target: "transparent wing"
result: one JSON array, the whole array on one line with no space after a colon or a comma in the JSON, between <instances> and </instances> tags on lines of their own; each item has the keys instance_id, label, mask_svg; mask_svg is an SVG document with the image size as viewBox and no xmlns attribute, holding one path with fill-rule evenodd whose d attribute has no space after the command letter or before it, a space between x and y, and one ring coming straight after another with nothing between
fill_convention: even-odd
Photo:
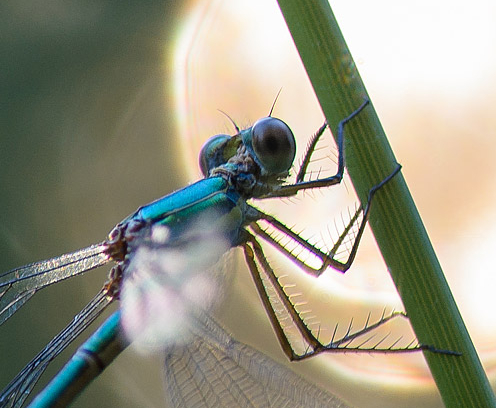
<instances>
[{"instance_id":1,"label":"transparent wing","mask_svg":"<svg viewBox=\"0 0 496 408\"><path fill-rule=\"evenodd\" d=\"M77 337L93 322L115 298L108 293L108 289L105 286L78 315L76 315L69 325L64 329L35 357L24 368L5 388L0 395L0 407L21 407L50 362L55 358Z\"/></svg>"},{"instance_id":2,"label":"transparent wing","mask_svg":"<svg viewBox=\"0 0 496 408\"><path fill-rule=\"evenodd\" d=\"M54 283L103 265L110 261L110 256L106 253L108 246L104 243L99 243L74 252L24 266L11 270L0 275L0 325L8 319L13 314L40 289Z\"/></svg>"},{"instance_id":3,"label":"transparent wing","mask_svg":"<svg viewBox=\"0 0 496 408\"><path fill-rule=\"evenodd\" d=\"M171 407L189 407L196 408L219 407L310 408L344 408L348 406L338 398L325 392L251 347L236 341L209 317L202 316L189 343L169 349L165 361L165 376L166 398Z\"/></svg>"}]
</instances>

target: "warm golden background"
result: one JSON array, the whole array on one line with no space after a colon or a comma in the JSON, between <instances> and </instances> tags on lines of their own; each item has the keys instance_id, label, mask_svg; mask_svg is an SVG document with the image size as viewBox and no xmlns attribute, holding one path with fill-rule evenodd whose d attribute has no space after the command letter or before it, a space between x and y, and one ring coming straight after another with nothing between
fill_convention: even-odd
<instances>
[{"instance_id":1,"label":"warm golden background","mask_svg":"<svg viewBox=\"0 0 496 408\"><path fill-rule=\"evenodd\" d=\"M197 178L196 156L203 141L212 134L232 131L229 123L216 109L223 109L243 127L267 114L276 92L283 88L274 113L286 121L303 140L318 128L323 119L274 1L191 1L178 7L174 2L63 1L4 1L0 6L0 123L0 271L79 248L103 239L112 226L139 206ZM495 378L494 250L493 209L496 142L493 109L496 94L494 49L496 44L495 7L490 1L400 4L393 2L337 1L331 4L406 177L472 337L493 383ZM403 358L347 355L329 356L295 367L356 406L442 407L420 355ZM96 293L106 275L105 269L43 291L0 330L1 387ZM325 323L363 321L369 311L379 314L383 307L402 307L370 235L362 247L356 264L345 277L331 271L318 281L296 278ZM161 358L136 356L130 349L77 400L76 406L135 406L158 407L162 405ZM285 361L254 296L253 286L241 268L222 318L237 337L259 347L280 361ZM347 190L337 188L334 208L318 194L305 212L322 217L313 222L331 224L354 198L349 182ZM275 210L284 219L291 220L291 208L287 205ZM301 219L299 226L311 225L312 219Z\"/></svg>"}]
</instances>

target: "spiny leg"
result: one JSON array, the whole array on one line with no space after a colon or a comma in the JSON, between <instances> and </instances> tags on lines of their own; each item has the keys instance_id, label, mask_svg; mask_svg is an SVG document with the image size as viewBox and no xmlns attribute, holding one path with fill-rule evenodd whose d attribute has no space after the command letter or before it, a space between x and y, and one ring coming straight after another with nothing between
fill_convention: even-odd
<instances>
[{"instance_id":1,"label":"spiny leg","mask_svg":"<svg viewBox=\"0 0 496 408\"><path fill-rule=\"evenodd\" d=\"M360 241L370 214L371 205L375 194L401 170L401 165L398 165L393 172L380 182L369 190L367 203L362 214L362 207L359 207L329 252L324 252L320 249L303 238L297 233L279 221L274 217L252 207L253 214L251 216L255 220L249 225L255 234L259 235L296 263L301 268L308 273L314 276L319 276L329 267L344 273L349 269L356 255ZM347 259L343 262L335 258L339 248L359 218L361 212L362 218L351 249ZM297 248L302 249L319 259L321 266L317 268L313 267L298 257L294 250ZM295 244L295 248L291 250L287 248L287 244L282 244L280 239L275 234L282 233L283 237L287 237ZM272 227L272 231L267 227L260 226L260 221L264 221Z\"/></svg>"},{"instance_id":2,"label":"spiny leg","mask_svg":"<svg viewBox=\"0 0 496 408\"><path fill-rule=\"evenodd\" d=\"M311 158L316 148L318 142L320 138L329 125L325 121L324 123L310 140L308 144L306 152L299 169L296 179L296 183L300 183L304 181L304 178L307 173L308 166L311 162ZM338 172L339 174L339 167Z\"/></svg>"},{"instance_id":3,"label":"spiny leg","mask_svg":"<svg viewBox=\"0 0 496 408\"><path fill-rule=\"evenodd\" d=\"M259 243L251 234L247 233L247 240L243 246L246 260L260 298L276 335L283 350L287 357L291 360L297 359L298 355L294 351L278 317L270 298L262 278L262 273L257 265L257 261L259 262L265 275L276 293L280 302L300 333L306 341L312 348L318 347L319 343L301 317L283 288L267 260Z\"/></svg>"},{"instance_id":4,"label":"spiny leg","mask_svg":"<svg viewBox=\"0 0 496 408\"><path fill-rule=\"evenodd\" d=\"M338 127L337 141L338 157L338 168L336 174L329 177L305 181L303 179L306 174L307 168L310 162L317 143L327 126L327 123L324 123L311 140L299 170L295 184L285 185L279 187L259 198L278 197L285 197L293 195L302 190L330 186L341 183L344 173L344 163L345 159L344 148L344 134L345 126L354 118L370 103L369 99L365 99L363 103L353 112L347 117L339 122Z\"/></svg>"},{"instance_id":5,"label":"spiny leg","mask_svg":"<svg viewBox=\"0 0 496 408\"><path fill-rule=\"evenodd\" d=\"M246 240L243 246L247 263L261 300L283 351L290 360L303 360L324 352L352 351L357 352L409 352L427 349L432 351L443 352L428 346L410 344L402 348L395 348L397 341L387 347L380 347L381 343L388 337L386 336L370 347L364 347L372 338L368 338L356 346L350 345L354 340L369 333L397 317L407 317L403 312L393 312L386 316L384 312L380 319L373 323L369 323L369 318L361 329L353 331L351 322L345 335L335 340L336 327L330 343L326 344L322 343L312 332L297 310L282 286L266 258L260 245L254 237L247 233ZM270 283L270 287L274 290L280 303L307 344L307 351L300 354L295 351L278 316L273 303L270 299L267 286L262 277L262 272ZM260 266L262 270L257 265L257 261Z\"/></svg>"}]
</instances>

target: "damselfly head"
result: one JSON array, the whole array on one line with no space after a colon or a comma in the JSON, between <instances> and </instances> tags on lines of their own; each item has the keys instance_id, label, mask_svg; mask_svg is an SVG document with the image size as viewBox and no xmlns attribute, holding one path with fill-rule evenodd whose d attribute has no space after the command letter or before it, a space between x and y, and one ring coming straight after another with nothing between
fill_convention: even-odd
<instances>
[{"instance_id":1,"label":"damselfly head","mask_svg":"<svg viewBox=\"0 0 496 408\"><path fill-rule=\"evenodd\" d=\"M258 120L252 127L243 130L236 135L232 136L221 134L211 137L202 147L199 157L199 164L202 172L205 177L209 176L211 170L225 164L232 158L238 154L238 149L242 143L245 148L245 155L247 152L260 168L261 174L270 176L283 174L288 172L293 163L296 151L296 144L294 136L288 125L280 119L268 116Z\"/></svg>"}]
</instances>

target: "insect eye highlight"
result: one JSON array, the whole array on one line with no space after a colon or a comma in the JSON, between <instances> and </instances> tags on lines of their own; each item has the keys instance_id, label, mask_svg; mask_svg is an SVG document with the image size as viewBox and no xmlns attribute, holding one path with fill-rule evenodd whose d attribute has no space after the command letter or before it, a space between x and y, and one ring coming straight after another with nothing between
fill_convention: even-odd
<instances>
[{"instance_id":1,"label":"insect eye highlight","mask_svg":"<svg viewBox=\"0 0 496 408\"><path fill-rule=\"evenodd\" d=\"M271 117L266 117L259 120L253 125L252 130L251 144L254 152L258 160L265 170L272 173L279 173L288 171L292 164L295 156L296 149L294 136L291 130L286 123L279 119Z\"/></svg>"}]
</instances>

